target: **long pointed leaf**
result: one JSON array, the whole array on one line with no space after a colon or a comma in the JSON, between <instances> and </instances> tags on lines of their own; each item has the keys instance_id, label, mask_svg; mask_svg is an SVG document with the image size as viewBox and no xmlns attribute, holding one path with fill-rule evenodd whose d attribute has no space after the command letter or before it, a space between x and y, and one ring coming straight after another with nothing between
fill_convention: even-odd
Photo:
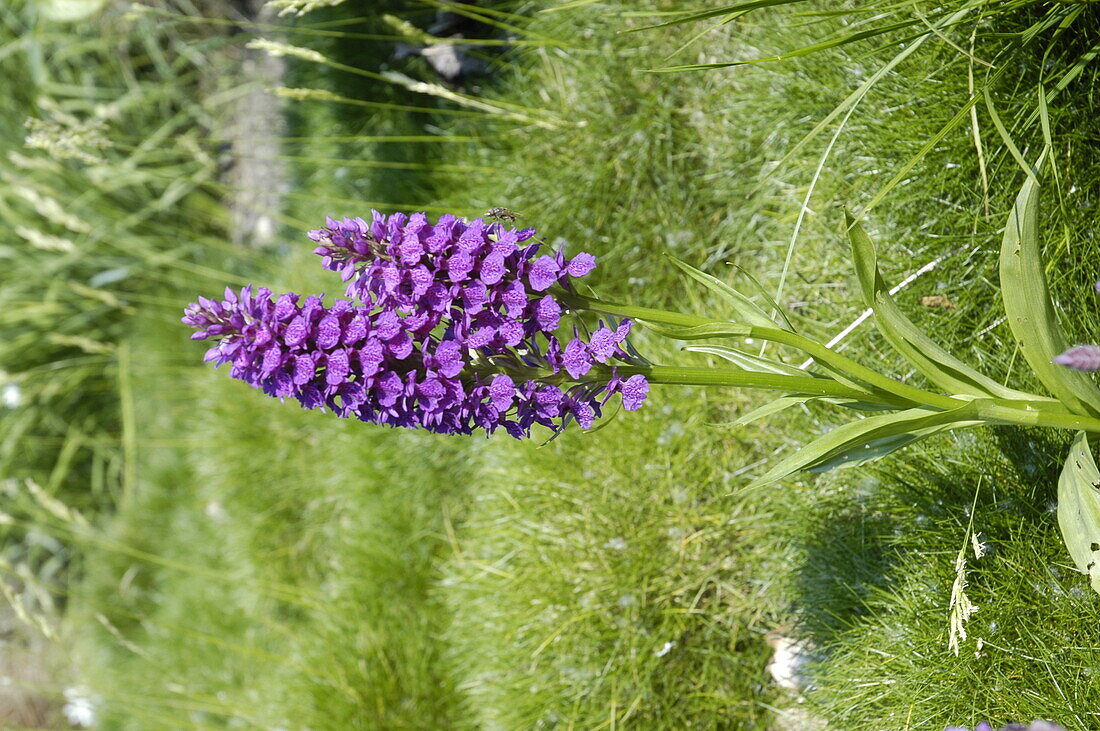
<instances>
[{"instance_id":1,"label":"long pointed leaf","mask_svg":"<svg viewBox=\"0 0 1100 731\"><path fill-rule=\"evenodd\" d=\"M846 213L846 220L853 257L861 287L864 303L873 309L877 326L888 342L928 379L949 393L1016 399L1032 398L1027 394L1010 389L983 375L949 353L927 336L903 314L890 294L888 286L879 272L875 247L869 236L858 222Z\"/></svg>"},{"instance_id":2,"label":"long pointed leaf","mask_svg":"<svg viewBox=\"0 0 1100 731\"><path fill-rule=\"evenodd\" d=\"M795 376L801 376L812 375L801 369L726 346L712 345L696 345L692 346L685 346L682 350L715 355L735 364L742 369L759 372L764 372Z\"/></svg>"},{"instance_id":3,"label":"long pointed leaf","mask_svg":"<svg viewBox=\"0 0 1100 731\"><path fill-rule=\"evenodd\" d=\"M668 254L668 259L681 270L711 291L723 298L733 306L736 317L731 319L743 321L753 325L768 327L782 327L747 297L720 280Z\"/></svg>"},{"instance_id":4,"label":"long pointed leaf","mask_svg":"<svg viewBox=\"0 0 1100 731\"><path fill-rule=\"evenodd\" d=\"M967 404L947 411L937 411L924 408L910 409L885 415L869 417L837 427L783 459L764 475L750 483L749 488L758 487L781 479L801 470L823 465L849 454L858 455L863 452L863 456L847 460L858 463L879 457L935 431L972 426L982 423L973 419L973 406ZM897 440L894 447L885 451L874 451L872 445L877 442L881 445L887 439L915 433L914 438Z\"/></svg>"},{"instance_id":5,"label":"long pointed leaf","mask_svg":"<svg viewBox=\"0 0 1100 731\"><path fill-rule=\"evenodd\" d=\"M796 347L812 357L823 366L828 368L835 379L849 386L882 396L890 393L894 398L894 402L887 398L885 402L901 405L928 405L943 409L951 409L958 405L957 400L910 386L882 375L849 358L829 349L822 344L793 332L772 327L760 327L742 324L717 322L691 327L676 327L661 325L641 320L646 327L664 336L684 340L731 337L751 337Z\"/></svg>"},{"instance_id":6,"label":"long pointed leaf","mask_svg":"<svg viewBox=\"0 0 1100 731\"><path fill-rule=\"evenodd\" d=\"M788 396L777 398L764 405L750 411L740 416L732 422L732 426L742 426L764 417L777 413L793 406L815 400L821 397L803 396Z\"/></svg>"},{"instance_id":7,"label":"long pointed leaf","mask_svg":"<svg viewBox=\"0 0 1100 731\"><path fill-rule=\"evenodd\" d=\"M1088 576L1093 589L1100 593L1100 488L1100 475L1084 432L1080 432L1075 439L1060 476L1058 486L1058 522L1067 548L1076 566Z\"/></svg>"},{"instance_id":8,"label":"long pointed leaf","mask_svg":"<svg viewBox=\"0 0 1100 731\"><path fill-rule=\"evenodd\" d=\"M796 405L816 401L828 403L859 411L881 411L885 409L882 405L868 402L815 396L786 396L781 397L742 415L729 424L733 426L740 426L750 423L759 419L779 412Z\"/></svg>"},{"instance_id":9,"label":"long pointed leaf","mask_svg":"<svg viewBox=\"0 0 1100 731\"><path fill-rule=\"evenodd\" d=\"M1029 175L1023 185L1006 224L1000 255L1000 280L1003 302L1011 329L1028 364L1046 388L1069 409L1079 414L1100 415L1100 390L1085 374L1054 364L1053 359L1069 347L1062 333L1048 289L1040 253L1039 212L1039 184L1036 175Z\"/></svg>"},{"instance_id":10,"label":"long pointed leaf","mask_svg":"<svg viewBox=\"0 0 1100 731\"><path fill-rule=\"evenodd\" d=\"M952 422L910 431L903 434L880 438L869 442L857 445L807 469L807 471L814 473L822 473L833 469L853 467L878 459L928 436L945 431L965 428L980 425L981 421L973 420L962 422Z\"/></svg>"}]
</instances>

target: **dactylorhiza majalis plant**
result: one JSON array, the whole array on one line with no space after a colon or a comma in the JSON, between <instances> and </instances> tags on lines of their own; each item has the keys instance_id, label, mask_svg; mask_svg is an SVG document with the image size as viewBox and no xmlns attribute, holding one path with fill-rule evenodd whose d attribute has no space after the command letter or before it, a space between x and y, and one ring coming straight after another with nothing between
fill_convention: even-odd
<instances>
[{"instance_id":1,"label":"dactylorhiza majalis plant","mask_svg":"<svg viewBox=\"0 0 1100 731\"><path fill-rule=\"evenodd\" d=\"M639 409L653 384L750 387L778 391L777 399L737 419L742 424L801 403L822 402L852 410L859 417L830 431L783 458L748 487L768 484L802 470L820 471L866 463L938 432L997 424L1071 429L1078 432L1059 482L1059 524L1073 561L1100 592L1100 477L1085 435L1100 432L1100 390L1086 375L1053 362L1067 349L1046 284L1039 254L1039 181L1033 173L1023 186L1007 222L999 259L1003 305L1023 357L1052 397L1011 389L980 373L933 342L900 312L878 270L874 244L857 221L848 220L848 234L863 296L887 342L939 391L926 390L877 372L805 336L724 283L673 258L671 262L730 306L727 318L715 319L609 301L581 292L575 282L595 268L595 258L582 252L570 259L545 249L532 230L443 216L433 226L422 213L335 221L310 234L324 265L347 281L347 298L326 307L321 298L246 289L219 302L203 299L188 307L184 322L199 330L193 338L217 340L206 359L232 364L230 375L279 398L294 397L303 405L370 422L456 434L503 429L517 438L530 436L535 423L558 433L573 421L588 429L611 397L618 395L625 410ZM718 356L729 363L710 367L652 364L627 339L634 321L676 341L706 341L684 349ZM818 368L812 371L714 340L751 339L801 349ZM592 314L609 318L589 331Z\"/></svg>"}]
</instances>

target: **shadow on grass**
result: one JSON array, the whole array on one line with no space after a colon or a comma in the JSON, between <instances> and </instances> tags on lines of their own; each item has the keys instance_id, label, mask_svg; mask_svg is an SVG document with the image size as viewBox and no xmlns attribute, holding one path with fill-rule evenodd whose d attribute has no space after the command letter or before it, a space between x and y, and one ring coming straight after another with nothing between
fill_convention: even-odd
<instances>
[{"instance_id":1,"label":"shadow on grass","mask_svg":"<svg viewBox=\"0 0 1100 731\"><path fill-rule=\"evenodd\" d=\"M1055 514L1058 473L1069 441L1061 434L1009 427L950 435L882 464L874 472L831 475L822 484L826 494L798 525L804 562L793 579L800 627L828 660L816 667L815 690L809 695L832 720L867 723L900 706L913 709L913 728L943 728L945 724L994 719L1007 721L1049 717L1071 727L1074 718L1090 729L1098 694L1089 671L1100 645L1100 602L1064 552ZM958 658L948 648L953 583L960 548L966 557L964 591L980 610L966 622ZM972 530L985 552L978 558L966 533L975 506ZM868 662L876 656L884 672L878 679L865 677ZM1057 681L1046 667L1058 667Z\"/></svg>"},{"instance_id":2,"label":"shadow on grass","mask_svg":"<svg viewBox=\"0 0 1100 731\"><path fill-rule=\"evenodd\" d=\"M1056 499L1058 474L1068 441L1057 434L999 426L983 432L983 438L963 433L954 438L960 449L948 455L908 453L868 474L851 473L826 478L831 486L844 486L814 507L800 545L806 561L796 575L804 628L825 645L856 624L867 611L867 596L897 584L900 553L923 550L906 534L949 533L958 544L977 494L975 531L981 531L985 540L1009 539L1014 531L1041 533L1051 527L1051 506ZM988 440L998 451L991 453L984 448Z\"/></svg>"}]
</instances>

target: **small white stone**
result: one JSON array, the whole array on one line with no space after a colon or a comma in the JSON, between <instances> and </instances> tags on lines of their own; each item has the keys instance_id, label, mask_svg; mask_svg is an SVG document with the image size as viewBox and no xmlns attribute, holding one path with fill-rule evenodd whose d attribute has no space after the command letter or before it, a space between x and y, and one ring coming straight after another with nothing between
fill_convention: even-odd
<instances>
[{"instance_id":1,"label":"small white stone","mask_svg":"<svg viewBox=\"0 0 1100 731\"><path fill-rule=\"evenodd\" d=\"M62 706L62 712L71 725L83 728L89 728L96 724L96 716L93 702L85 689L71 687L64 690L63 694L67 702Z\"/></svg>"},{"instance_id":2,"label":"small white stone","mask_svg":"<svg viewBox=\"0 0 1100 731\"><path fill-rule=\"evenodd\" d=\"M16 384L10 383L4 385L0 392L0 402L5 407L9 409L14 409L19 407L22 402L22 396L20 387Z\"/></svg>"},{"instance_id":3,"label":"small white stone","mask_svg":"<svg viewBox=\"0 0 1100 731\"><path fill-rule=\"evenodd\" d=\"M774 636L768 640L774 651L773 657L768 666L769 671L777 685L788 690L799 691L803 690L809 685L809 680L805 673L805 667L811 659L811 652L807 642L780 636Z\"/></svg>"},{"instance_id":4,"label":"small white stone","mask_svg":"<svg viewBox=\"0 0 1100 731\"><path fill-rule=\"evenodd\" d=\"M217 501L212 501L207 503L204 509L205 515L211 520L217 523L223 523L229 518L228 514L222 505Z\"/></svg>"}]
</instances>

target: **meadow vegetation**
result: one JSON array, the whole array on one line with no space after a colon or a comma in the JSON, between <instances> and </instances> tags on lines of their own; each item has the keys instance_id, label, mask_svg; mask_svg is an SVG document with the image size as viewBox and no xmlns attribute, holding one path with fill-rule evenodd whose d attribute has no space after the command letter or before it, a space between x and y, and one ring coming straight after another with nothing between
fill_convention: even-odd
<instances>
[{"instance_id":1,"label":"meadow vegetation","mask_svg":"<svg viewBox=\"0 0 1100 731\"><path fill-rule=\"evenodd\" d=\"M641 412L619 414L595 433L568 432L548 444L398 433L280 404L212 371L178 319L186 302L247 281L285 290L340 293L342 284L322 272L303 233L329 216L366 215L370 208L475 214L505 204L566 250L596 253L595 289L607 297L723 317L722 304L684 281L663 255L672 254L779 305L804 333L828 340L863 310L844 232L844 210L864 211L889 280L939 262L897 296L904 310L943 346L1005 384L1034 390L996 303L999 232L1025 176L1011 148L1031 162L1047 140L1053 148L1042 213L1048 274L1068 330L1080 341L1095 339L1095 206L1100 190L1093 57L1100 19L1090 7L1052 24L1052 3L1002 3L978 24L939 29L817 134L807 135L926 25L914 25L774 63L651 74L647 69L765 57L920 15L920 3L871 16L806 13L833 4L777 3L724 24L713 19L643 30L695 5L681 2L479 2L483 33L512 45L480 48L492 70L462 90L480 105L414 89L385 70L435 83L422 59L391 58L398 31L380 9L425 28L442 2L349 2L268 28L218 26L219 11L174 3L132 20L112 5L88 25L49 23L24 2L0 11L0 74L20 81L1 108L2 332L0 378L20 395L0 411L5 581L12 599L58 649L57 686L86 685L106 728L773 728L939 728L1048 717L1071 729L1100 728L1100 600L1067 559L1052 508L1068 435L1001 427L936 437L873 465L746 491L743 486L785 451L840 422L826 409L794 409L740 428L729 423L768 397L750 392L657 387ZM290 58L286 86L340 95L283 101L290 124L281 150L291 175L275 246L229 247L232 196L219 170L220 114L247 81L234 75L233 53L259 35L314 49L326 62ZM106 145L83 161L23 145L29 116L72 129L102 119ZM815 648L802 695L775 686L766 669L775 636L806 638ZM977 607L957 656L947 646L960 547L967 595ZM838 347L863 362L901 367L867 321ZM641 330L637 345L653 362L709 362Z\"/></svg>"}]
</instances>

